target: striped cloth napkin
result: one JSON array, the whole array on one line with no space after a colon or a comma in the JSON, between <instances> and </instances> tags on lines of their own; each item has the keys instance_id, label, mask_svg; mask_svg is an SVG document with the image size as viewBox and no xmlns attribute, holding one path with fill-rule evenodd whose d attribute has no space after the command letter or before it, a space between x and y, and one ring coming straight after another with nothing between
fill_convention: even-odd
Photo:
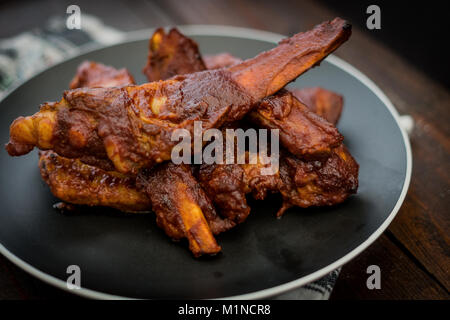
<instances>
[{"instance_id":1,"label":"striped cloth napkin","mask_svg":"<svg viewBox=\"0 0 450 320\"><path fill-rule=\"evenodd\" d=\"M116 43L126 38L126 33L103 24L98 18L83 14L82 21L82 28L78 30L67 30L65 18L59 17L52 18L41 28L28 31L11 38L0 39L0 100L10 91L40 71L67 58L74 56L90 47L97 47ZM330 296L341 269L337 269L320 279L305 286L272 298L289 300L300 299L325 300Z\"/></svg>"}]
</instances>

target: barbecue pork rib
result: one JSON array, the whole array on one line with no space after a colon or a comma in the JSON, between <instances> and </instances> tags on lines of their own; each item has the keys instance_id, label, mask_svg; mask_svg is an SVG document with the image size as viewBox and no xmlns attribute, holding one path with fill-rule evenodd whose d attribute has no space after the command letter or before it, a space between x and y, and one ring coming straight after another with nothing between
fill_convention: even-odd
<instances>
[{"instance_id":1,"label":"barbecue pork rib","mask_svg":"<svg viewBox=\"0 0 450 320\"><path fill-rule=\"evenodd\" d=\"M320 24L310 31L298 34L283 41L275 48L229 68L206 71L174 77L168 80L139 85L110 88L83 88L65 91L62 101L44 104L39 112L29 117L20 117L13 122L10 129L10 142L5 146L10 155L15 156L26 154L36 146L41 149L51 149L63 156L70 158L79 158L86 155L110 159L119 172L137 174L141 168L151 167L157 163L170 159L171 151L176 142L170 140L174 129L186 129L192 133L194 121L199 120L203 122L203 130L241 119L260 100L275 93L285 85L313 66L317 64L350 37L351 26L343 20L337 18L332 21Z\"/></svg>"},{"instance_id":2,"label":"barbecue pork rib","mask_svg":"<svg viewBox=\"0 0 450 320\"><path fill-rule=\"evenodd\" d=\"M201 164L195 171L195 176L205 192L215 206L220 215L230 221L236 224L244 222L250 213L251 209L247 203L246 195L251 193L255 199L263 200L269 192L278 192L282 182L278 171L270 175L261 175L261 168L268 168L269 164L263 164L259 157L259 154L251 154L246 151L246 164ZM250 163L250 157L256 157L256 163Z\"/></svg>"},{"instance_id":3,"label":"barbecue pork rib","mask_svg":"<svg viewBox=\"0 0 450 320\"><path fill-rule=\"evenodd\" d=\"M227 230L235 226L234 222L227 219L223 219L217 214L213 205L193 176L191 170L190 166L182 164L176 165L171 162L166 162L149 169L142 170L137 177L137 183L146 193L150 199L152 204L152 210L156 213L158 226L165 230L166 234L173 239L177 240L183 238L187 238L189 242L189 247L192 253L197 257L204 254L214 254L219 252L221 248L215 240L214 235Z\"/></svg>"},{"instance_id":4,"label":"barbecue pork rib","mask_svg":"<svg viewBox=\"0 0 450 320\"><path fill-rule=\"evenodd\" d=\"M310 110L326 120L331 124L336 125L342 112L343 106L343 97L335 92L319 87L313 87L309 88L294 88L289 90L300 102L307 106ZM207 69L217 69L229 67L239 63L243 60L239 58L235 57L228 53L221 53L216 55L206 55L203 59ZM184 48L183 49L186 51L190 50L195 51L196 47ZM251 111L249 114L250 116L258 111ZM153 68L158 68L157 63Z\"/></svg>"},{"instance_id":5,"label":"barbecue pork rib","mask_svg":"<svg viewBox=\"0 0 450 320\"><path fill-rule=\"evenodd\" d=\"M332 150L340 145L343 140L343 136L337 131L336 127L312 111L295 97L291 92L283 89L271 96L264 99L260 102L255 110L249 113L248 117L257 127L271 129L279 129L280 144L293 154L306 160L325 159L330 156Z\"/></svg>"},{"instance_id":6,"label":"barbecue pork rib","mask_svg":"<svg viewBox=\"0 0 450 320\"><path fill-rule=\"evenodd\" d=\"M340 118L342 112L343 106L343 96L329 90L319 87L312 87L310 88L294 89L290 90L295 97L302 103L306 105L310 110L334 125L336 125Z\"/></svg>"},{"instance_id":7,"label":"barbecue pork rib","mask_svg":"<svg viewBox=\"0 0 450 320\"><path fill-rule=\"evenodd\" d=\"M106 171L100 168L90 165L85 164L78 159L71 159L59 156L51 150L39 151L39 165L42 178L48 184L53 195L63 201L72 204L94 206L102 206L111 207L126 212L138 212L149 211L151 207L150 201L146 194L136 187L136 178L127 176L116 171Z\"/></svg>"},{"instance_id":8,"label":"barbecue pork rib","mask_svg":"<svg viewBox=\"0 0 450 320\"><path fill-rule=\"evenodd\" d=\"M326 159L309 161L301 160L283 149L281 153L279 170L270 175L262 175L260 169L265 166L260 163L239 165L235 164L228 165L220 164L202 164L196 175L203 188L221 214L231 220L241 224L251 212L246 200L246 194L252 193L255 199L262 200L269 193L279 192L283 200L283 205L277 213L278 218L289 208L295 206L305 208L313 206L331 206L342 202L357 191L358 185L358 165L344 145L340 146L332 150L331 156Z\"/></svg>"},{"instance_id":9,"label":"barbecue pork rib","mask_svg":"<svg viewBox=\"0 0 450 320\"><path fill-rule=\"evenodd\" d=\"M288 153L280 155L280 163L279 174L281 182L278 189L282 196L283 200L283 205L276 215L279 217L289 208L295 206L305 208L313 206L331 206L341 203L351 195L357 193L358 183L358 177L359 165L351 155L342 143L340 146L332 150L331 156L326 159L321 160L305 161Z\"/></svg>"}]
</instances>

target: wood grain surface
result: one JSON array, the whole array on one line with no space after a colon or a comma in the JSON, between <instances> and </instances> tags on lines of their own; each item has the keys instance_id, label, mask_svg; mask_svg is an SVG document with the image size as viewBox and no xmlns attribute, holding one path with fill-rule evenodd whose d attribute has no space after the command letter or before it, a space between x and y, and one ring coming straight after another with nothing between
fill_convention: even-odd
<instances>
[{"instance_id":1,"label":"wood grain surface","mask_svg":"<svg viewBox=\"0 0 450 320\"><path fill-rule=\"evenodd\" d=\"M450 95L447 89L406 61L397 53L367 35L367 31L355 28L351 40L339 49L336 55L349 62L368 76L386 93L401 114L409 114L415 119L415 127L410 136L413 154L413 170L410 188L400 212L386 232L373 245L344 267L330 299L448 299L450 286L450 218L450 138ZM335 17L338 14L319 2L309 1L240 1L236 0L222 1L187 0L145 1L83 1L76 1L82 11L100 17L106 24L127 31L151 27L185 24L221 24L255 28L288 35L307 29L322 21ZM0 4L0 37L7 37L32 28L41 26L43 21L54 15L64 16L70 1L45 0L40 2L30 1L21 2L13 1ZM0 256L0 299L38 299L75 297L47 285L25 273L4 258ZM379 290L369 290L366 286L366 267L372 264L380 265L383 287Z\"/></svg>"}]
</instances>

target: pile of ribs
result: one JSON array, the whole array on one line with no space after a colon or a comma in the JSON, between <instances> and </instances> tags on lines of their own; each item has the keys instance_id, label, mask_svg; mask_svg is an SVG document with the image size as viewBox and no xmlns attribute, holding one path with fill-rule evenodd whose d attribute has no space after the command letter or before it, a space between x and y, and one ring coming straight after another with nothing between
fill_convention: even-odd
<instances>
[{"instance_id":1,"label":"pile of ribs","mask_svg":"<svg viewBox=\"0 0 450 320\"><path fill-rule=\"evenodd\" d=\"M287 89L286 85L320 62L350 37L351 25L339 18L318 25L311 30L283 40L275 48L244 61L227 53L202 57L196 43L175 29L166 32L159 28L150 39L148 61L143 71L150 82L138 85L126 69L118 69L95 62L85 62L80 65L74 78L60 101L43 103L34 115L17 118L10 127L10 140L5 149L12 157L28 154L36 146L39 150L39 166L42 177L56 197L69 204L112 207L126 212L154 212L158 226L173 240L187 239L194 257L217 254L221 249L214 236L244 222L250 213L247 196L262 200L270 193L280 193L283 202L278 212L278 218L290 207L328 206L340 203L356 192L358 185L358 165L343 144L343 137L335 127L343 107L343 98L338 94L321 88ZM185 129L192 133L195 121L202 121L203 129L252 128L278 129L280 145L279 169L272 174L263 175L260 170L267 165L258 160L255 164L175 164L171 161L171 151L176 142L170 140L175 129Z\"/></svg>"}]
</instances>

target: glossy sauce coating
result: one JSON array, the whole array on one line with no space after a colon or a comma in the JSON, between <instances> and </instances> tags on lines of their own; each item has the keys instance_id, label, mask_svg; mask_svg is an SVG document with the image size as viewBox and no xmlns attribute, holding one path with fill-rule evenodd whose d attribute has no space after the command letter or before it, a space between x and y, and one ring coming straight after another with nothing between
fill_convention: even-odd
<instances>
[{"instance_id":1,"label":"glossy sauce coating","mask_svg":"<svg viewBox=\"0 0 450 320\"><path fill-rule=\"evenodd\" d=\"M166 162L152 169L142 171L137 178L138 183L146 192L152 203L152 207L157 216L157 223L166 233L170 237L174 239L188 238L190 249L196 257L205 254L213 254L219 252L221 248L216 242L213 235L227 230L235 225L230 221L221 219L217 214L214 207L193 176L190 167L186 165L176 165L170 162Z\"/></svg>"},{"instance_id":2,"label":"glossy sauce coating","mask_svg":"<svg viewBox=\"0 0 450 320\"><path fill-rule=\"evenodd\" d=\"M282 90L274 95L264 99L258 106L249 116L252 122L261 127L271 129L280 129L280 141L283 146L293 154L306 160L326 158L330 155L332 149L340 145L343 141L343 137L334 126L310 110L287 90Z\"/></svg>"},{"instance_id":3,"label":"glossy sauce coating","mask_svg":"<svg viewBox=\"0 0 450 320\"><path fill-rule=\"evenodd\" d=\"M281 216L287 208L294 206L305 207L316 206L331 206L342 202L352 194L356 193L358 186L358 176L359 166L355 160L344 146L340 145L338 148L334 149L330 157L325 160L319 161L303 161L290 155L283 156L280 160L280 177L282 182L279 190L283 197L284 203L277 215Z\"/></svg>"},{"instance_id":4,"label":"glossy sauce coating","mask_svg":"<svg viewBox=\"0 0 450 320\"><path fill-rule=\"evenodd\" d=\"M311 88L293 89L291 91L294 96L304 104L313 112L325 119L332 124L336 125L339 119L342 112L343 106L343 97L335 92L318 87L313 87Z\"/></svg>"},{"instance_id":5,"label":"glossy sauce coating","mask_svg":"<svg viewBox=\"0 0 450 320\"><path fill-rule=\"evenodd\" d=\"M111 171L106 171L96 167L84 164L79 160L75 160L62 157L51 151L40 151L39 164L41 175L44 180L49 186L55 197L67 202L80 205L99 206L106 206L118 209L127 212L132 212L149 211L150 207L150 202L146 194L137 189L135 182L135 178L125 176L117 172Z\"/></svg>"}]
</instances>

